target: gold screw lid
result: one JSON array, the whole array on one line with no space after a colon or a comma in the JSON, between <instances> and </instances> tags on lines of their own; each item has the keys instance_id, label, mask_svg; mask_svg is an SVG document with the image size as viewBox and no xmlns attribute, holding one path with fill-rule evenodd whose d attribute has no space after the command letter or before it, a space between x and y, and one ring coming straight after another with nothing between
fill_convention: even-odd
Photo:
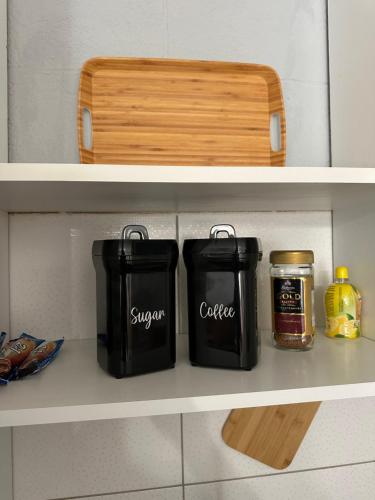
<instances>
[{"instance_id":1,"label":"gold screw lid","mask_svg":"<svg viewBox=\"0 0 375 500\"><path fill-rule=\"evenodd\" d=\"M278 250L270 252L270 262L273 264L310 264L314 263L314 255L313 251L309 250Z\"/></svg>"}]
</instances>

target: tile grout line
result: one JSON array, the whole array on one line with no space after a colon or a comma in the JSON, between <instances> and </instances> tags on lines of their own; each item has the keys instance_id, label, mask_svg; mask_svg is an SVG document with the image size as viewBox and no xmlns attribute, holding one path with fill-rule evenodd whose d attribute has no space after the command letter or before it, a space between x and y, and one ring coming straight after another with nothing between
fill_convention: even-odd
<instances>
[{"instance_id":1,"label":"tile grout line","mask_svg":"<svg viewBox=\"0 0 375 500\"><path fill-rule=\"evenodd\" d=\"M326 40L327 62L327 77L328 91L327 95L328 101L328 137L329 159L329 166L333 168L332 159L332 131L331 108L331 92L330 69L330 55L329 50L330 46L329 39L329 0L325 0L325 5L326 13L325 11L326 29Z\"/></svg>"},{"instance_id":2,"label":"tile grout line","mask_svg":"<svg viewBox=\"0 0 375 500\"><path fill-rule=\"evenodd\" d=\"M364 461L344 464L318 467L307 469L302 469L291 471L280 472L264 474L248 476L244 476L233 478L223 479L219 479L207 481L200 481L196 482L186 483L187 486L196 486L208 484L236 481L251 479L267 478L268 477L280 476L318 471L342 468L363 465L375 463L375 460Z\"/></svg>"},{"instance_id":3,"label":"tile grout line","mask_svg":"<svg viewBox=\"0 0 375 500\"><path fill-rule=\"evenodd\" d=\"M182 473L181 477L182 483L182 500L185 500L185 486L184 467L184 449L183 430L183 415L181 412L180 417L180 423L181 443L181 465Z\"/></svg>"},{"instance_id":4,"label":"tile grout line","mask_svg":"<svg viewBox=\"0 0 375 500\"><path fill-rule=\"evenodd\" d=\"M311 472L325 470L363 465L375 463L375 460L367 460L369 461L364 461L345 464L335 465L290 471L273 473L239 477L226 479L219 479L207 481L184 483L184 486L196 486L208 484L227 482L270 477ZM74 496L53 498L47 500L78 500L88 498L94 498L100 496L121 495L119 494L142 492L157 490L161 490L181 487L181 484L176 484L172 485L128 490L112 492L89 494Z\"/></svg>"},{"instance_id":5,"label":"tile grout line","mask_svg":"<svg viewBox=\"0 0 375 500\"><path fill-rule=\"evenodd\" d=\"M89 498L93 498L94 499L98 497L112 496L133 493L144 492L158 490L162 490L176 488L180 488L182 484L173 484L173 485L153 487L138 489L127 490L112 492L105 492L90 494L86 494L77 496L61 497L51 498L46 500L77 500Z\"/></svg>"},{"instance_id":6,"label":"tile grout line","mask_svg":"<svg viewBox=\"0 0 375 500\"><path fill-rule=\"evenodd\" d=\"M9 339L12 331L11 312L11 282L10 275L11 271L10 264L11 252L10 235L11 231L10 226L10 215L8 212L7 219L7 233L8 261L8 268L7 272L8 278L8 330ZM11 495L14 500L15 496L15 469L14 464L15 464L14 441L14 427L10 427L11 453Z\"/></svg>"},{"instance_id":7,"label":"tile grout line","mask_svg":"<svg viewBox=\"0 0 375 500\"><path fill-rule=\"evenodd\" d=\"M176 314L176 320L177 334L182 334L181 308L181 304L180 281L180 275L181 277L180 268L180 260L181 260L179 240L180 236L179 218L179 214L177 212L175 215L175 231L176 239L179 251L178 260L176 270L176 305L177 309Z\"/></svg>"},{"instance_id":8,"label":"tile grout line","mask_svg":"<svg viewBox=\"0 0 375 500\"><path fill-rule=\"evenodd\" d=\"M14 471L15 469L14 465L15 461L14 446L14 429L12 426L10 430L11 436L11 468L12 466L11 475L11 486L12 490L11 491L11 495L13 499L14 500L15 496L15 475Z\"/></svg>"},{"instance_id":9,"label":"tile grout line","mask_svg":"<svg viewBox=\"0 0 375 500\"><path fill-rule=\"evenodd\" d=\"M9 90L10 72L10 59L9 42L10 38L9 33L10 35L9 22L9 8L10 0L6 0L6 53L7 51L6 58L6 73L7 71L6 84L7 95L6 102L6 111L7 115L6 120L7 124L6 133L7 134L6 141L6 145L7 149L6 154L6 158L7 162L10 162L10 102L10 97L9 99L10 94Z\"/></svg>"},{"instance_id":10,"label":"tile grout line","mask_svg":"<svg viewBox=\"0 0 375 500\"><path fill-rule=\"evenodd\" d=\"M165 26L165 45L164 50L165 48L166 57L169 57L169 21L168 4L168 0L164 0L164 6Z\"/></svg>"}]
</instances>

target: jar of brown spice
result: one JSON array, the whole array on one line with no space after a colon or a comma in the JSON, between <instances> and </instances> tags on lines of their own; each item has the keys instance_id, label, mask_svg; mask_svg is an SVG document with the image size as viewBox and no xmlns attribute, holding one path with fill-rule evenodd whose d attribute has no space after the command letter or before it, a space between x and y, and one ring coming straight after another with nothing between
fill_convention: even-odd
<instances>
[{"instance_id":1,"label":"jar of brown spice","mask_svg":"<svg viewBox=\"0 0 375 500\"><path fill-rule=\"evenodd\" d=\"M273 331L273 339L275 347L293 350L309 350L313 345L315 331L313 305L313 294L314 284L313 271L314 255L311 250L277 250L270 253L271 271L272 317Z\"/></svg>"}]
</instances>

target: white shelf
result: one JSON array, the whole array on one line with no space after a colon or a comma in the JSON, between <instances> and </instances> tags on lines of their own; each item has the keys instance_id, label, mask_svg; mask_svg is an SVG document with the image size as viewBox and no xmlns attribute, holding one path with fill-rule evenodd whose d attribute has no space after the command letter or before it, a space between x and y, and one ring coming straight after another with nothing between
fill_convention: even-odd
<instances>
[{"instance_id":1,"label":"white shelf","mask_svg":"<svg viewBox=\"0 0 375 500\"><path fill-rule=\"evenodd\" d=\"M269 333L263 335L262 354L258 366L251 372L193 367L188 362L186 345L187 335L179 336L179 346L178 361L175 369L118 380L108 376L96 363L96 340L70 341L66 342L59 357L42 373L0 388L0 427L65 422L82 421L215 410L320 400L329 400L371 396L375 396L375 342L364 338L351 342L330 340L319 334L313 351L297 353L278 350L272 347Z\"/></svg>"},{"instance_id":2,"label":"white shelf","mask_svg":"<svg viewBox=\"0 0 375 500\"><path fill-rule=\"evenodd\" d=\"M47 164L0 164L0 211L82 211L91 212L122 211L133 212L162 211L166 212L185 211L222 211L224 206L229 206L231 211L272 210L327 210L349 203L363 203L374 198L375 191L375 169L357 168L232 167L181 167Z\"/></svg>"}]
</instances>

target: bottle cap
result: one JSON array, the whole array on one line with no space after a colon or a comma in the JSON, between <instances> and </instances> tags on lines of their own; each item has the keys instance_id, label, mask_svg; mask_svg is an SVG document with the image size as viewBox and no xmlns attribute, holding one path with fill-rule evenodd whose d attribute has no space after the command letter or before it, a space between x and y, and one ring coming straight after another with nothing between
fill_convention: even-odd
<instances>
[{"instance_id":1,"label":"bottle cap","mask_svg":"<svg viewBox=\"0 0 375 500\"><path fill-rule=\"evenodd\" d=\"M270 262L273 264L314 264L314 255L313 251L309 250L275 250L270 253Z\"/></svg>"},{"instance_id":2,"label":"bottle cap","mask_svg":"<svg viewBox=\"0 0 375 500\"><path fill-rule=\"evenodd\" d=\"M348 279L348 268L344 266L340 266L336 267L336 272L335 274L337 279Z\"/></svg>"}]
</instances>

